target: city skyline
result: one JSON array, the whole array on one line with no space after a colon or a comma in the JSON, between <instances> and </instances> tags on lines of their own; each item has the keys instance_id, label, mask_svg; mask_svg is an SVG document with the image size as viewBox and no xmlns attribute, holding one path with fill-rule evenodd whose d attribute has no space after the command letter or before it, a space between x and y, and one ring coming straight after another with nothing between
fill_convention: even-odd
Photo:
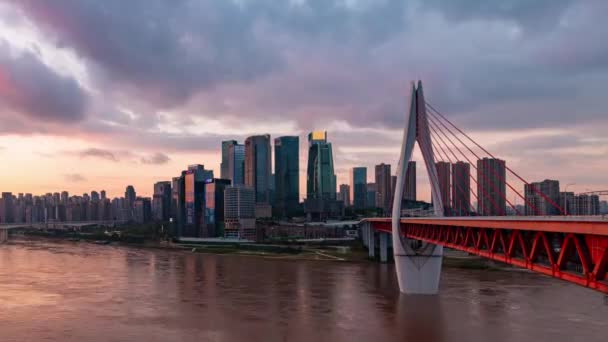
<instances>
[{"instance_id":1,"label":"city skyline","mask_svg":"<svg viewBox=\"0 0 608 342\"><path fill-rule=\"evenodd\" d=\"M150 6L146 1L123 2L112 0L104 1L105 10L118 15L112 16L86 2L33 3L9 1L0 4L0 160L11 166L0 168L0 187L3 191L41 193L63 189L79 194L102 185L112 197L121 193L125 184L132 184L148 197L152 195L150 184L174 175L190 163L203 163L220 175L219 142L232 139L243 143L247 136L269 133L272 137L298 135L303 152L308 131L327 130L333 139L337 184L349 184L349 169L359 165L370 169L383 162L394 166L400 142L408 79L423 79L429 100L445 111L473 137L529 179L554 178L571 185L570 190L578 192L605 187L608 163L596 157L606 155L608 143L604 133L608 121L603 102L603 85L608 79L603 46L588 44L602 33L593 26L608 13L608 6L602 2L538 3L530 7L514 2L509 11L493 3L483 8L450 6L448 2L384 1L372 4L321 2L315 7L267 2L259 9L227 2L208 2L211 12L183 4ZM430 201L430 193L424 172L420 172L419 198ZM222 29L233 15L244 19L243 27L235 31ZM300 198L305 192L305 156L300 152ZM206 41L211 52L235 58L212 58L195 42ZM251 28L261 23L269 25L259 37ZM268 22L269 13L283 14L284 20ZM384 16L383 24L369 26L369 19ZM73 17L72 26L63 26L58 18ZM142 23L157 23L162 35ZM468 36L475 44L455 43ZM209 22L210 30L200 29L199 22ZM428 50L439 46L444 50L440 55ZM147 13L135 19L127 13ZM332 25L331 34L319 34ZM425 47L411 53L411 46ZM194 41L178 40L187 35ZM242 42L225 46L224 41ZM416 151L413 160L422 160ZM168 21L179 23L167 28Z\"/></svg>"}]
</instances>

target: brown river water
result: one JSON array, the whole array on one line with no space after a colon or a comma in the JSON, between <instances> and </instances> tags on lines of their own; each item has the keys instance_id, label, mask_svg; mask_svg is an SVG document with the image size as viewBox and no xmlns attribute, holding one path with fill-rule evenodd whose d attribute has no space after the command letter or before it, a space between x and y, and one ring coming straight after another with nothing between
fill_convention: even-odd
<instances>
[{"instance_id":1,"label":"brown river water","mask_svg":"<svg viewBox=\"0 0 608 342\"><path fill-rule=\"evenodd\" d=\"M600 293L550 278L522 271L496 271L443 268L440 293L436 296L406 296L399 293L393 265L323 261L275 260L249 256L199 254L180 251L145 249L69 242L16 240L0 247L0 342L53 341L367 341L608 341L608 300Z\"/></svg>"}]
</instances>

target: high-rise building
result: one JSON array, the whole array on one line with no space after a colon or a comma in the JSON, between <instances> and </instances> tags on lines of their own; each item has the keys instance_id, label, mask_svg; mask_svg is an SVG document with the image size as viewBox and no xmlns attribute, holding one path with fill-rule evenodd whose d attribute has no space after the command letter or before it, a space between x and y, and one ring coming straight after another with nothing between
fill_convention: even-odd
<instances>
[{"instance_id":1,"label":"high-rise building","mask_svg":"<svg viewBox=\"0 0 608 342\"><path fill-rule=\"evenodd\" d=\"M154 184L154 189L152 201L152 216L154 220L161 221L168 221L170 217L171 213L171 201L172 197L171 182L167 181L161 181Z\"/></svg>"},{"instance_id":2,"label":"high-rise building","mask_svg":"<svg viewBox=\"0 0 608 342\"><path fill-rule=\"evenodd\" d=\"M294 215L298 208L299 204L299 136L283 136L274 139L275 157L275 171L274 175L275 185L274 205L276 210L277 216L282 217L289 217Z\"/></svg>"},{"instance_id":3,"label":"high-rise building","mask_svg":"<svg viewBox=\"0 0 608 342\"><path fill-rule=\"evenodd\" d=\"M220 178L230 180L232 185L244 185L245 169L245 146L242 144L228 144L227 159L227 176Z\"/></svg>"},{"instance_id":4,"label":"high-rise building","mask_svg":"<svg viewBox=\"0 0 608 342\"><path fill-rule=\"evenodd\" d=\"M189 237L208 237L206 228L204 224L204 206L206 194L205 193L205 183L209 180L213 180L213 171L205 169L203 165L188 165L188 170L182 173L184 180L184 212L185 216L183 225L182 236Z\"/></svg>"},{"instance_id":5,"label":"high-rise building","mask_svg":"<svg viewBox=\"0 0 608 342\"><path fill-rule=\"evenodd\" d=\"M556 206L560 201L560 190L559 181L547 179L541 182L536 182L524 185L524 190L526 209L525 214L529 216L539 215L541 216L560 215L561 211Z\"/></svg>"},{"instance_id":6,"label":"high-rise building","mask_svg":"<svg viewBox=\"0 0 608 342\"><path fill-rule=\"evenodd\" d=\"M330 217L339 217L343 215L343 202L336 200L336 176L334 172L332 145L327 139L327 132L319 131L313 131L308 136L309 147L308 152L307 183L307 197L305 203L305 212L310 220L323 220Z\"/></svg>"},{"instance_id":7,"label":"high-rise building","mask_svg":"<svg viewBox=\"0 0 608 342\"><path fill-rule=\"evenodd\" d=\"M392 191L391 190L391 168L390 164L385 164L383 163L375 166L375 182L377 189L377 200L376 206L382 209L384 215L390 215L391 211L390 208L392 207L391 198Z\"/></svg>"},{"instance_id":8,"label":"high-rise building","mask_svg":"<svg viewBox=\"0 0 608 342\"><path fill-rule=\"evenodd\" d=\"M581 194L574 197L572 212L568 215L579 215L583 216L598 215L600 214L600 203L598 195Z\"/></svg>"},{"instance_id":9,"label":"high-rise building","mask_svg":"<svg viewBox=\"0 0 608 342\"><path fill-rule=\"evenodd\" d=\"M255 198L257 203L269 205L270 201L271 161L270 135L261 135L248 137L245 142L245 185L252 187L255 191Z\"/></svg>"},{"instance_id":10,"label":"high-rise building","mask_svg":"<svg viewBox=\"0 0 608 342\"><path fill-rule=\"evenodd\" d=\"M149 222L151 219L151 203L150 198L144 198L138 197L133 204L133 213L134 213L133 217L134 221L141 224Z\"/></svg>"},{"instance_id":11,"label":"high-rise building","mask_svg":"<svg viewBox=\"0 0 608 342\"><path fill-rule=\"evenodd\" d=\"M416 186L416 161L409 161L407 165L403 197L404 200L412 201L416 201L417 196L416 191L417 191Z\"/></svg>"},{"instance_id":12,"label":"high-rise building","mask_svg":"<svg viewBox=\"0 0 608 342\"><path fill-rule=\"evenodd\" d=\"M575 197L574 192L560 192L559 204L562 209L564 210L564 214L567 215L577 215L574 211L574 199Z\"/></svg>"},{"instance_id":13,"label":"high-rise building","mask_svg":"<svg viewBox=\"0 0 608 342\"><path fill-rule=\"evenodd\" d=\"M13 210L13 196L11 192L3 192L2 197L0 203L0 223L14 223Z\"/></svg>"},{"instance_id":14,"label":"high-rise building","mask_svg":"<svg viewBox=\"0 0 608 342\"><path fill-rule=\"evenodd\" d=\"M224 197L225 189L230 186L230 181L225 179L213 179L205 181L204 224L206 231L204 237L215 237L224 235Z\"/></svg>"},{"instance_id":15,"label":"high-rise building","mask_svg":"<svg viewBox=\"0 0 608 342\"><path fill-rule=\"evenodd\" d=\"M367 183L366 190L367 188L366 199L366 204L368 208L377 208L377 188L376 183Z\"/></svg>"},{"instance_id":16,"label":"high-rise building","mask_svg":"<svg viewBox=\"0 0 608 342\"><path fill-rule=\"evenodd\" d=\"M470 203L470 163L460 162L452 164L452 196L451 213L455 216L464 216L469 214L471 210Z\"/></svg>"},{"instance_id":17,"label":"high-rise building","mask_svg":"<svg viewBox=\"0 0 608 342\"><path fill-rule=\"evenodd\" d=\"M350 178L350 189L351 189L353 205L355 209L364 209L368 206L366 205L367 191L367 167L355 167L351 169Z\"/></svg>"},{"instance_id":18,"label":"high-rise building","mask_svg":"<svg viewBox=\"0 0 608 342\"><path fill-rule=\"evenodd\" d=\"M67 191L63 191L61 194L61 202L63 205L67 205L69 200L69 193ZM30 202L31 200L31 193L30 195Z\"/></svg>"},{"instance_id":19,"label":"high-rise building","mask_svg":"<svg viewBox=\"0 0 608 342\"><path fill-rule=\"evenodd\" d=\"M225 225L224 236L228 238L238 238L255 240L256 236L255 217L255 192L253 188L241 185L235 186L227 186L224 192L224 217Z\"/></svg>"},{"instance_id":20,"label":"high-rise building","mask_svg":"<svg viewBox=\"0 0 608 342\"><path fill-rule=\"evenodd\" d=\"M477 186L478 206L477 211L479 216L502 216L506 215L506 165L504 160L489 158L477 159Z\"/></svg>"},{"instance_id":21,"label":"high-rise building","mask_svg":"<svg viewBox=\"0 0 608 342\"><path fill-rule=\"evenodd\" d=\"M101 201L106 200L106 192L105 190L101 190L100 193L100 199L103 200Z\"/></svg>"},{"instance_id":22,"label":"high-rise building","mask_svg":"<svg viewBox=\"0 0 608 342\"><path fill-rule=\"evenodd\" d=\"M137 196L134 188L132 185L128 185L126 188L125 195L125 204L128 208L132 208L133 204L135 201Z\"/></svg>"},{"instance_id":23,"label":"high-rise building","mask_svg":"<svg viewBox=\"0 0 608 342\"><path fill-rule=\"evenodd\" d=\"M341 184L339 187L338 200L343 202L345 207L349 207L351 205L350 200L350 186L347 184Z\"/></svg>"},{"instance_id":24,"label":"high-rise building","mask_svg":"<svg viewBox=\"0 0 608 342\"><path fill-rule=\"evenodd\" d=\"M96 191L91 191L91 201L98 202L99 202L100 198L100 196L98 192ZM57 202L56 202L57 204L59 203Z\"/></svg>"},{"instance_id":25,"label":"high-rise building","mask_svg":"<svg viewBox=\"0 0 608 342\"><path fill-rule=\"evenodd\" d=\"M451 167L450 163L446 162L436 162L436 167L440 193L441 198L444 209L444 216L451 216L452 212L450 206L451 208Z\"/></svg>"},{"instance_id":26,"label":"high-rise building","mask_svg":"<svg viewBox=\"0 0 608 342\"><path fill-rule=\"evenodd\" d=\"M229 152L229 148L239 144L234 140L221 141L221 155L220 174L220 178L225 179L231 179L229 173L230 156Z\"/></svg>"}]
</instances>

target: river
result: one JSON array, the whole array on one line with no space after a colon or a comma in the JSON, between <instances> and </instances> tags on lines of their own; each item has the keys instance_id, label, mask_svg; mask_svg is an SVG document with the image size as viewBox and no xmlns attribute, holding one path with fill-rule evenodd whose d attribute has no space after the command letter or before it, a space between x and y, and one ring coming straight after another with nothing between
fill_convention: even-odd
<instances>
[{"instance_id":1,"label":"river","mask_svg":"<svg viewBox=\"0 0 608 342\"><path fill-rule=\"evenodd\" d=\"M294 260L272 260L250 256L198 254L187 252L40 240L17 240L0 246L0 342L53 341L369 341L604 341L608 340L608 304L601 293L528 272L470 270L444 267L439 296L400 296L392 265Z\"/></svg>"}]
</instances>

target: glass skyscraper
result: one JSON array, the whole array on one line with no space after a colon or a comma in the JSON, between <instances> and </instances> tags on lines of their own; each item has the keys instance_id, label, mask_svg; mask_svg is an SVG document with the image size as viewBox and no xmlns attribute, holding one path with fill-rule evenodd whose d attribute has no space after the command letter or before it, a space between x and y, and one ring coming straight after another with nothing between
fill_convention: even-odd
<instances>
[{"instance_id":1,"label":"glass skyscraper","mask_svg":"<svg viewBox=\"0 0 608 342\"><path fill-rule=\"evenodd\" d=\"M351 188L353 205L355 209L365 209L367 206L366 202L367 194L367 167L354 167L351 171Z\"/></svg>"},{"instance_id":2,"label":"glass skyscraper","mask_svg":"<svg viewBox=\"0 0 608 342\"><path fill-rule=\"evenodd\" d=\"M310 132L308 137L309 145L309 153L307 173L307 198L332 199L336 199L336 176L334 172L332 144L327 141L327 133L320 131Z\"/></svg>"},{"instance_id":3,"label":"glass skyscraper","mask_svg":"<svg viewBox=\"0 0 608 342\"><path fill-rule=\"evenodd\" d=\"M294 214L299 204L299 136L285 136L274 139L275 157L275 172L274 176L275 184L275 203L276 212L279 217L288 217Z\"/></svg>"},{"instance_id":4,"label":"glass skyscraper","mask_svg":"<svg viewBox=\"0 0 608 342\"><path fill-rule=\"evenodd\" d=\"M233 140L228 140L226 141L222 141L221 146L221 155L222 157L220 167L220 178L225 179L230 179L229 176L229 150L231 146L237 145L237 141Z\"/></svg>"},{"instance_id":5,"label":"glass skyscraper","mask_svg":"<svg viewBox=\"0 0 608 342\"><path fill-rule=\"evenodd\" d=\"M270 140L270 135L261 135L248 137L245 142L245 185L253 187L255 191L255 197L256 203L270 204L271 153Z\"/></svg>"},{"instance_id":6,"label":"glass skyscraper","mask_svg":"<svg viewBox=\"0 0 608 342\"><path fill-rule=\"evenodd\" d=\"M320 131L310 132L308 139L309 143L307 173L307 197L305 203L305 211L309 220L323 220L333 217L341 217L344 212L344 202L336 200L336 176L334 172L332 144L327 141L327 133Z\"/></svg>"}]
</instances>

